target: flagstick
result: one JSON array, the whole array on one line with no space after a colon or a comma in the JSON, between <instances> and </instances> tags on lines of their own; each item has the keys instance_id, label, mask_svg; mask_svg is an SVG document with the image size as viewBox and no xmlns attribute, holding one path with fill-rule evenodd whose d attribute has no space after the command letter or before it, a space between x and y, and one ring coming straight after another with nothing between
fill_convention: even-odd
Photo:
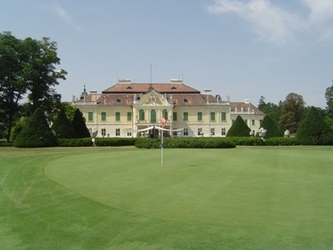
<instances>
[{"instance_id":1,"label":"flagstick","mask_svg":"<svg viewBox=\"0 0 333 250\"><path fill-rule=\"evenodd\" d=\"M162 132L161 139L161 167L163 167L163 129L162 127L161 134Z\"/></svg>"}]
</instances>

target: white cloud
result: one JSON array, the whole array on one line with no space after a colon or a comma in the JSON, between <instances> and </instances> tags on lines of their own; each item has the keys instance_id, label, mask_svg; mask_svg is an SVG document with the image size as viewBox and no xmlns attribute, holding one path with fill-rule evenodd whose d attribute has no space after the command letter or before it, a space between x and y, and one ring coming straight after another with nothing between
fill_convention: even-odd
<instances>
[{"instance_id":1,"label":"white cloud","mask_svg":"<svg viewBox=\"0 0 333 250\"><path fill-rule=\"evenodd\" d=\"M64 8L60 6L58 2L55 2L54 6L50 9L65 23L72 28L79 32L82 32L83 30L80 26L76 24L71 16Z\"/></svg>"},{"instance_id":2,"label":"white cloud","mask_svg":"<svg viewBox=\"0 0 333 250\"><path fill-rule=\"evenodd\" d=\"M327 23L333 20L333 0L298 0L298 2L309 9L309 14L304 16L301 12L295 13L272 4L270 0L248 0L244 1L236 0L215 0L215 3L207 8L211 13L218 15L224 15L227 13L235 14L241 19L245 20L255 32L259 34L259 38L267 40L274 43L285 43L294 39L298 32L309 32L319 34L323 38L333 37L333 31Z\"/></svg>"}]
</instances>

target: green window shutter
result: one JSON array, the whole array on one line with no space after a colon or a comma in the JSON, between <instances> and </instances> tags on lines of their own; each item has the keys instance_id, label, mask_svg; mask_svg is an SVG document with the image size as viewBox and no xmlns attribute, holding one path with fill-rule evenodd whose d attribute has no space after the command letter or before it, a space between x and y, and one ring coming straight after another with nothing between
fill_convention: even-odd
<instances>
[{"instance_id":1,"label":"green window shutter","mask_svg":"<svg viewBox=\"0 0 333 250\"><path fill-rule=\"evenodd\" d=\"M101 121L106 121L106 112L101 112Z\"/></svg>"},{"instance_id":2,"label":"green window shutter","mask_svg":"<svg viewBox=\"0 0 333 250\"><path fill-rule=\"evenodd\" d=\"M252 126L255 126L255 120L252 120Z\"/></svg>"},{"instance_id":3,"label":"green window shutter","mask_svg":"<svg viewBox=\"0 0 333 250\"><path fill-rule=\"evenodd\" d=\"M132 121L132 112L127 112L127 121Z\"/></svg>"},{"instance_id":4,"label":"green window shutter","mask_svg":"<svg viewBox=\"0 0 333 250\"><path fill-rule=\"evenodd\" d=\"M88 121L93 121L93 112L88 112Z\"/></svg>"},{"instance_id":5,"label":"green window shutter","mask_svg":"<svg viewBox=\"0 0 333 250\"><path fill-rule=\"evenodd\" d=\"M177 121L177 112L173 112L173 121Z\"/></svg>"},{"instance_id":6,"label":"green window shutter","mask_svg":"<svg viewBox=\"0 0 333 250\"><path fill-rule=\"evenodd\" d=\"M116 121L120 121L120 112L116 112L115 115Z\"/></svg>"},{"instance_id":7,"label":"green window shutter","mask_svg":"<svg viewBox=\"0 0 333 250\"><path fill-rule=\"evenodd\" d=\"M144 110L141 109L139 112L139 121L144 121L145 119L145 115Z\"/></svg>"},{"instance_id":8,"label":"green window shutter","mask_svg":"<svg viewBox=\"0 0 333 250\"><path fill-rule=\"evenodd\" d=\"M215 121L215 112L211 112L210 115L210 119L211 121Z\"/></svg>"},{"instance_id":9,"label":"green window shutter","mask_svg":"<svg viewBox=\"0 0 333 250\"><path fill-rule=\"evenodd\" d=\"M202 121L202 112L198 112L197 115L197 119L198 121Z\"/></svg>"},{"instance_id":10,"label":"green window shutter","mask_svg":"<svg viewBox=\"0 0 333 250\"><path fill-rule=\"evenodd\" d=\"M151 123L156 123L156 111L155 110L151 110Z\"/></svg>"},{"instance_id":11,"label":"green window shutter","mask_svg":"<svg viewBox=\"0 0 333 250\"><path fill-rule=\"evenodd\" d=\"M221 121L226 121L226 112L222 112L221 115Z\"/></svg>"},{"instance_id":12,"label":"green window shutter","mask_svg":"<svg viewBox=\"0 0 333 250\"><path fill-rule=\"evenodd\" d=\"M183 115L183 121L188 121L188 112L184 112Z\"/></svg>"}]
</instances>

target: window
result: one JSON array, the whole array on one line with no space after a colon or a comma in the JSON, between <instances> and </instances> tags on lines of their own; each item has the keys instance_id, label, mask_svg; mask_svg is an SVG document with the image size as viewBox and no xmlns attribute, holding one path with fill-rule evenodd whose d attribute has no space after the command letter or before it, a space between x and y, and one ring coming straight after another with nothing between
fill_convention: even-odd
<instances>
[{"instance_id":1,"label":"window","mask_svg":"<svg viewBox=\"0 0 333 250\"><path fill-rule=\"evenodd\" d=\"M127 121L132 121L132 112L127 112Z\"/></svg>"},{"instance_id":2,"label":"window","mask_svg":"<svg viewBox=\"0 0 333 250\"><path fill-rule=\"evenodd\" d=\"M101 112L101 121L106 121L106 112Z\"/></svg>"},{"instance_id":3,"label":"window","mask_svg":"<svg viewBox=\"0 0 333 250\"><path fill-rule=\"evenodd\" d=\"M141 109L139 112L139 121L144 121L145 119L145 115L144 110Z\"/></svg>"},{"instance_id":4,"label":"window","mask_svg":"<svg viewBox=\"0 0 333 250\"><path fill-rule=\"evenodd\" d=\"M221 128L221 135L224 136L226 135L226 129L225 128Z\"/></svg>"},{"instance_id":5,"label":"window","mask_svg":"<svg viewBox=\"0 0 333 250\"><path fill-rule=\"evenodd\" d=\"M245 124L248 125L248 120L246 119L244 119Z\"/></svg>"},{"instance_id":6,"label":"window","mask_svg":"<svg viewBox=\"0 0 333 250\"><path fill-rule=\"evenodd\" d=\"M156 112L153 108L153 111L152 109L150 113L151 117L151 123L156 123Z\"/></svg>"},{"instance_id":7,"label":"window","mask_svg":"<svg viewBox=\"0 0 333 250\"><path fill-rule=\"evenodd\" d=\"M165 108L162 112L162 116L167 120L168 120L168 112Z\"/></svg>"},{"instance_id":8,"label":"window","mask_svg":"<svg viewBox=\"0 0 333 250\"><path fill-rule=\"evenodd\" d=\"M202 112L198 112L197 115L197 119L198 121L202 121Z\"/></svg>"},{"instance_id":9,"label":"window","mask_svg":"<svg viewBox=\"0 0 333 250\"><path fill-rule=\"evenodd\" d=\"M127 132L127 136L132 136L132 133L131 132Z\"/></svg>"},{"instance_id":10,"label":"window","mask_svg":"<svg viewBox=\"0 0 333 250\"><path fill-rule=\"evenodd\" d=\"M211 130L210 135L213 136L215 135L215 128L211 128Z\"/></svg>"},{"instance_id":11,"label":"window","mask_svg":"<svg viewBox=\"0 0 333 250\"><path fill-rule=\"evenodd\" d=\"M173 121L177 121L177 112L173 112Z\"/></svg>"},{"instance_id":12,"label":"window","mask_svg":"<svg viewBox=\"0 0 333 250\"><path fill-rule=\"evenodd\" d=\"M210 115L210 119L211 121L215 121L215 112L211 112Z\"/></svg>"},{"instance_id":13,"label":"window","mask_svg":"<svg viewBox=\"0 0 333 250\"><path fill-rule=\"evenodd\" d=\"M107 129L103 128L101 130L101 134L104 138L106 135L106 130Z\"/></svg>"},{"instance_id":14,"label":"window","mask_svg":"<svg viewBox=\"0 0 333 250\"><path fill-rule=\"evenodd\" d=\"M188 102L188 99L184 98L186 99L183 99L183 102L186 103Z\"/></svg>"},{"instance_id":15,"label":"window","mask_svg":"<svg viewBox=\"0 0 333 250\"><path fill-rule=\"evenodd\" d=\"M183 115L183 121L188 121L188 112L184 112Z\"/></svg>"},{"instance_id":16,"label":"window","mask_svg":"<svg viewBox=\"0 0 333 250\"><path fill-rule=\"evenodd\" d=\"M263 120L259 120L260 128L262 125Z\"/></svg>"},{"instance_id":17,"label":"window","mask_svg":"<svg viewBox=\"0 0 333 250\"><path fill-rule=\"evenodd\" d=\"M178 131L174 131L172 132L173 136L177 136L178 135L177 132ZM178 129L176 128L174 128L174 130Z\"/></svg>"},{"instance_id":18,"label":"window","mask_svg":"<svg viewBox=\"0 0 333 250\"><path fill-rule=\"evenodd\" d=\"M252 126L255 126L255 120L252 120Z\"/></svg>"},{"instance_id":19,"label":"window","mask_svg":"<svg viewBox=\"0 0 333 250\"><path fill-rule=\"evenodd\" d=\"M93 112L88 112L88 121L91 121L89 122L93 121Z\"/></svg>"},{"instance_id":20,"label":"window","mask_svg":"<svg viewBox=\"0 0 333 250\"><path fill-rule=\"evenodd\" d=\"M183 133L184 136L188 136L188 128L184 128Z\"/></svg>"},{"instance_id":21,"label":"window","mask_svg":"<svg viewBox=\"0 0 333 250\"><path fill-rule=\"evenodd\" d=\"M198 135L201 136L203 135L202 128L198 128Z\"/></svg>"},{"instance_id":22,"label":"window","mask_svg":"<svg viewBox=\"0 0 333 250\"><path fill-rule=\"evenodd\" d=\"M116 136L120 136L120 129L118 127L115 131Z\"/></svg>"},{"instance_id":23,"label":"window","mask_svg":"<svg viewBox=\"0 0 333 250\"><path fill-rule=\"evenodd\" d=\"M118 103L121 103L121 100L120 99L116 99L117 104Z\"/></svg>"},{"instance_id":24,"label":"window","mask_svg":"<svg viewBox=\"0 0 333 250\"><path fill-rule=\"evenodd\" d=\"M115 115L115 119L116 121L120 121L120 112L116 112Z\"/></svg>"},{"instance_id":25,"label":"window","mask_svg":"<svg viewBox=\"0 0 333 250\"><path fill-rule=\"evenodd\" d=\"M226 112L222 112L221 115L221 121L226 121Z\"/></svg>"},{"instance_id":26,"label":"window","mask_svg":"<svg viewBox=\"0 0 333 250\"><path fill-rule=\"evenodd\" d=\"M234 124L235 120L233 118L232 120L232 124Z\"/></svg>"}]
</instances>

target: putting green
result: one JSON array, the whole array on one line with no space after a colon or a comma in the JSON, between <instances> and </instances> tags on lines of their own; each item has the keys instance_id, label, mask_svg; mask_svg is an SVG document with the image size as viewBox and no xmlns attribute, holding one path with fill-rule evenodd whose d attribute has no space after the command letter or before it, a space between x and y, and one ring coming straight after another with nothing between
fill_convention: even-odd
<instances>
[{"instance_id":1,"label":"putting green","mask_svg":"<svg viewBox=\"0 0 333 250\"><path fill-rule=\"evenodd\" d=\"M306 147L282 147L278 148L270 147L261 148L251 147L241 147L234 149L164 149L164 163L161 167L159 150L114 150L90 153L86 155L73 155L51 161L45 169L45 173L49 178L78 193L103 204L133 213L159 219L199 223L217 224L234 227L236 225L246 230L254 227L263 232L267 230L308 234L329 235L333 219L329 207L333 207L333 197L331 191L333 187L333 169L331 165L333 161L332 148ZM318 227L318 231L314 233L313 227Z\"/></svg>"}]
</instances>

